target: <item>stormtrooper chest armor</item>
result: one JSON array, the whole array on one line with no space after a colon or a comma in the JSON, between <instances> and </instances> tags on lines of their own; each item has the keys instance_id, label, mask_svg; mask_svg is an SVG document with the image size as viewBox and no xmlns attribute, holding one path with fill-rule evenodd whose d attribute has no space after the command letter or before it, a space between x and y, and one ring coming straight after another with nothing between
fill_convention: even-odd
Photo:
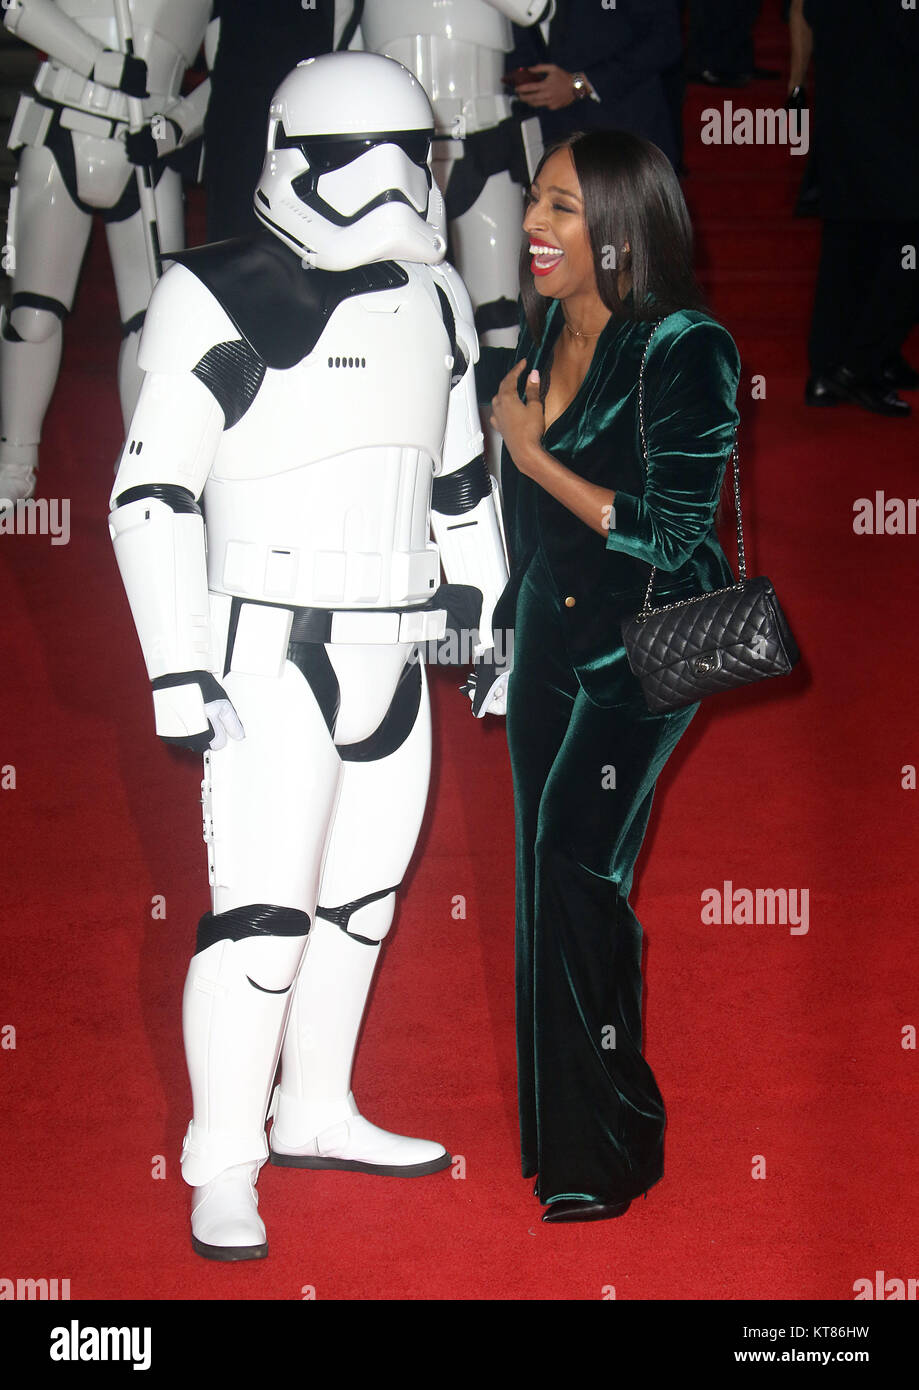
<instances>
[{"instance_id":1,"label":"stormtrooper chest armor","mask_svg":"<svg viewBox=\"0 0 919 1390\"><path fill-rule=\"evenodd\" d=\"M429 535L432 479L440 467L453 362L448 335L430 271L405 265L406 284L344 299L330 314L312 350L290 368L267 367L253 398L241 418L223 432L202 498L207 531L209 587L215 592L295 606L385 607L424 602L439 583L439 554Z\"/></svg>"}]
</instances>

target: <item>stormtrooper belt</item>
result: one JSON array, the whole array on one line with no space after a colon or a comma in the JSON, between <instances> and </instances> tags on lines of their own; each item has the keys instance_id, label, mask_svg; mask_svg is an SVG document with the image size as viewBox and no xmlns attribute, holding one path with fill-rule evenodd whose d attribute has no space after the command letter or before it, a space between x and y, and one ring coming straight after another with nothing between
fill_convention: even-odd
<instances>
[{"instance_id":1,"label":"stormtrooper belt","mask_svg":"<svg viewBox=\"0 0 919 1390\"><path fill-rule=\"evenodd\" d=\"M445 609L335 610L301 608L294 611L289 640L293 642L356 643L387 644L435 640L445 634L446 613Z\"/></svg>"},{"instance_id":2,"label":"stormtrooper belt","mask_svg":"<svg viewBox=\"0 0 919 1390\"><path fill-rule=\"evenodd\" d=\"M427 605L405 608L352 610L285 606L233 596L229 605L225 669L242 669L257 673L275 668L283 659L289 644L355 644L392 645L402 643L421 644L443 638L447 623L447 608L433 596Z\"/></svg>"},{"instance_id":3,"label":"stormtrooper belt","mask_svg":"<svg viewBox=\"0 0 919 1390\"><path fill-rule=\"evenodd\" d=\"M27 141L36 140L50 146L58 130L89 134L102 139L114 139L122 129L126 129L126 122L71 107L39 95L31 95L26 97L30 107L21 115L17 110L16 121L27 130ZM19 136L18 126L15 136Z\"/></svg>"}]
</instances>

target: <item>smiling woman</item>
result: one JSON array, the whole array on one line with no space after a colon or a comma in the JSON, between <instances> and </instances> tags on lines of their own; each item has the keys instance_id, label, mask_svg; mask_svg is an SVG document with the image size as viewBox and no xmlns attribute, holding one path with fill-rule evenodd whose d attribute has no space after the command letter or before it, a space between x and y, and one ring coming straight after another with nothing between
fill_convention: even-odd
<instances>
[{"instance_id":1,"label":"smiling woman","mask_svg":"<svg viewBox=\"0 0 919 1390\"><path fill-rule=\"evenodd\" d=\"M556 346L552 373L547 378L545 398L545 427L549 426L572 401L592 359L595 343L611 314L596 292L596 277L582 191L570 150L564 147L547 156L539 176L532 182L523 229L529 234L530 269L534 278L530 311L539 320L536 295L547 295L565 301L566 333ZM621 303L631 286L631 277L623 268L616 275L616 296ZM617 265L615 247L607 246L604 253L604 264ZM628 258L629 246L626 240L619 254Z\"/></svg>"},{"instance_id":2,"label":"smiling woman","mask_svg":"<svg viewBox=\"0 0 919 1390\"><path fill-rule=\"evenodd\" d=\"M502 481L512 573L495 615L496 628L514 628L515 663L508 690L508 737L514 781L516 822L516 958L519 1097L523 1174L534 1175L546 1222L617 1218L662 1175L665 1111L653 1073L642 1055L641 968L642 929L628 901L634 868L648 822L656 779L698 707L650 714L624 653L619 622L638 608L652 564L662 571L657 602L729 583L730 570L714 532L714 514L737 420L738 355L730 335L703 311L691 267L691 231L679 184L659 149L633 135L597 130L548 152L534 178L524 222L527 241L521 264L523 319L517 350L482 349L478 380L480 400L492 397L493 421L503 436ZM641 375L648 458L643 463L638 416Z\"/></svg>"}]
</instances>

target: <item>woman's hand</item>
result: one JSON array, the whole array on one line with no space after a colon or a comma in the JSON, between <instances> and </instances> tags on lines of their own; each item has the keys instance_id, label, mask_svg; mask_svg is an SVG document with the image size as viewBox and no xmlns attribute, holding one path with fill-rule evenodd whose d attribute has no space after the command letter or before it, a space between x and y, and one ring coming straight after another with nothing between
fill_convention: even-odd
<instances>
[{"instance_id":1,"label":"woman's hand","mask_svg":"<svg viewBox=\"0 0 919 1390\"><path fill-rule=\"evenodd\" d=\"M545 450L541 442L545 429L544 408L539 399L540 382L538 372L534 370L527 377L524 402L518 396L518 381L527 362L519 361L505 377L492 403L491 424L500 431L510 455L518 471L534 481L599 535L607 537L614 512L615 492L588 482Z\"/></svg>"},{"instance_id":2,"label":"woman's hand","mask_svg":"<svg viewBox=\"0 0 919 1390\"><path fill-rule=\"evenodd\" d=\"M516 363L504 378L492 403L491 423L500 433L511 457L520 472L528 473L530 459L539 448L545 429L544 408L539 399L540 382L538 371L531 371L525 385L525 401L521 401L518 394L518 385L521 372L526 366L525 360Z\"/></svg>"},{"instance_id":3,"label":"woman's hand","mask_svg":"<svg viewBox=\"0 0 919 1390\"><path fill-rule=\"evenodd\" d=\"M572 104L575 99L573 84L573 74L552 63L548 64L535 64L530 66L531 71L546 74L542 79L534 83L525 83L515 89L514 95L527 104L536 107L544 107L550 110L557 110Z\"/></svg>"}]
</instances>

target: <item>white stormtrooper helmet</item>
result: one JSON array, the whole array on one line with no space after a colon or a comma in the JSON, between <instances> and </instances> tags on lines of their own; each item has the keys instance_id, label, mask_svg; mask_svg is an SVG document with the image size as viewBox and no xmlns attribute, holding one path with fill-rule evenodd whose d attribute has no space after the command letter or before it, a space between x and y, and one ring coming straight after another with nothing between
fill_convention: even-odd
<instances>
[{"instance_id":1,"label":"white stormtrooper helmet","mask_svg":"<svg viewBox=\"0 0 919 1390\"><path fill-rule=\"evenodd\" d=\"M323 55L302 62L282 82L271 103L266 158L253 201L258 218L310 267L341 271L387 258L434 264L444 259L446 245L443 201L429 168L434 118L424 88L402 64L380 55L349 51Z\"/></svg>"}]
</instances>

